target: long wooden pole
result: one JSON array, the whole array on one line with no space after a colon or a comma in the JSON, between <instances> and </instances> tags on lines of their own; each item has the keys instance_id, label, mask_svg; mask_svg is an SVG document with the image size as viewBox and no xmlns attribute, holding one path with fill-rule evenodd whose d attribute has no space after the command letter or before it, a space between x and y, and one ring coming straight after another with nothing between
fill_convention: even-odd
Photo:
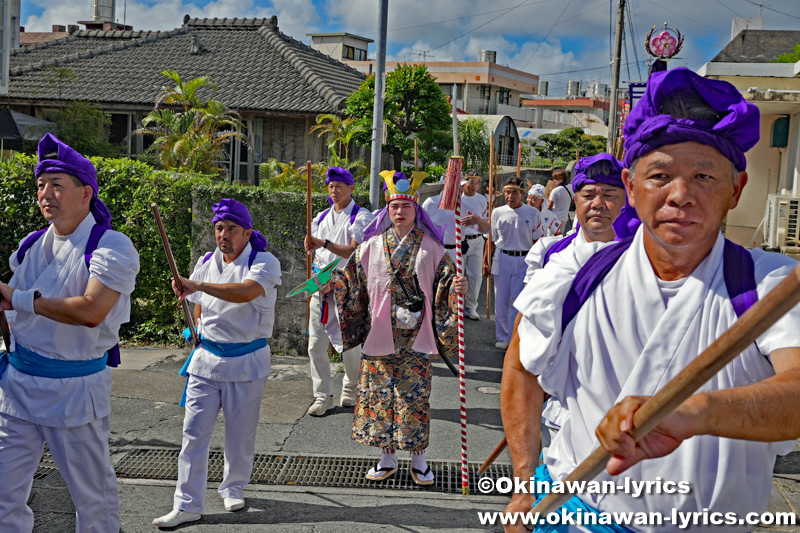
<instances>
[{"instance_id":1,"label":"long wooden pole","mask_svg":"<svg viewBox=\"0 0 800 533\"><path fill-rule=\"evenodd\" d=\"M173 279L179 291L182 291L182 285L179 274L164 225L160 213L157 203L152 203L151 207L154 214ZM199 339L195 327L194 320L189 308L187 300L182 300L181 305L192 339L194 345L199 344Z\"/></svg>"},{"instance_id":2,"label":"long wooden pole","mask_svg":"<svg viewBox=\"0 0 800 533\"><path fill-rule=\"evenodd\" d=\"M311 227L312 217L312 167L311 162L309 159L307 162L307 210L307 239L310 243L312 235ZM310 279L312 274L312 267L311 252L306 252L306 262L307 270L306 279ZM310 319L310 302L311 296L309 295L307 302L307 324Z\"/></svg>"},{"instance_id":3,"label":"long wooden pole","mask_svg":"<svg viewBox=\"0 0 800 533\"><path fill-rule=\"evenodd\" d=\"M490 225L491 225L494 200L494 179L493 175L494 167L494 136L493 133L490 138L489 182L488 189L489 194L488 213ZM486 316L488 320L491 316L491 283L492 279L491 274L487 275L486 292ZM491 269L492 256L490 252L491 248L492 238L491 228L489 229L487 246L485 250L486 256L486 261Z\"/></svg>"},{"instance_id":4,"label":"long wooden pole","mask_svg":"<svg viewBox=\"0 0 800 533\"><path fill-rule=\"evenodd\" d=\"M797 266L788 276L737 320L731 328L727 331L659 391L644 403L634 415L631 435L638 442L720 370L738 355L795 305L800 301L800 266ZM589 481L602 472L611 455L600 446L565 479L564 487L571 487L570 482ZM559 507L574 494L562 494L550 493L531 510L543 516Z\"/></svg>"},{"instance_id":5,"label":"long wooden pole","mask_svg":"<svg viewBox=\"0 0 800 533\"><path fill-rule=\"evenodd\" d=\"M2 339L4 343L5 349L6 352L11 353L10 329L4 311L0 311L0 334L2 334Z\"/></svg>"},{"instance_id":6,"label":"long wooden pole","mask_svg":"<svg viewBox=\"0 0 800 533\"><path fill-rule=\"evenodd\" d=\"M517 166L517 170L516 177L520 179L521 171L521 152L522 154L521 147L521 142L518 142L518 153Z\"/></svg>"},{"instance_id":7,"label":"long wooden pole","mask_svg":"<svg viewBox=\"0 0 800 533\"><path fill-rule=\"evenodd\" d=\"M419 167L418 148L418 140L416 137L414 140L414 161L415 171L419 171Z\"/></svg>"}]
</instances>

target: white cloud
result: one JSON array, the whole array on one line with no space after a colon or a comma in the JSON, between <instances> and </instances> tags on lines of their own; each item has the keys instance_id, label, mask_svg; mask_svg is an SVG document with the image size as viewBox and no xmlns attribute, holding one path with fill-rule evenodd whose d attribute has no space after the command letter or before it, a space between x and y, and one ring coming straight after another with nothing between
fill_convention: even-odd
<instances>
[{"instance_id":1,"label":"white cloud","mask_svg":"<svg viewBox=\"0 0 800 533\"><path fill-rule=\"evenodd\" d=\"M180 0L161 0L152 2L129 0L126 7L121 0L117 2L115 16L118 22L124 22L137 30L169 30L182 26L185 13L194 18L230 18L265 17L278 16L279 26L282 31L299 39L303 38L306 32L315 31L319 16L312 0L274 0L270 2L256 2L252 0L213 0L201 7L193 3ZM91 16L90 0L33 0L38 5L42 5L44 10L41 16L31 15L23 22L27 32L49 32L53 24L65 25L74 24L79 20L89 20Z\"/></svg>"}]
</instances>

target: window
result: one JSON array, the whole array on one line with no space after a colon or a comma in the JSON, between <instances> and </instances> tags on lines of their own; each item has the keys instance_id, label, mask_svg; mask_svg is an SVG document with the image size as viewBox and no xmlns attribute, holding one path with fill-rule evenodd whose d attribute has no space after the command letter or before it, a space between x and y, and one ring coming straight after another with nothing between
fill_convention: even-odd
<instances>
[{"instance_id":1,"label":"window","mask_svg":"<svg viewBox=\"0 0 800 533\"><path fill-rule=\"evenodd\" d=\"M358 61L366 61L367 59L367 50L357 49L355 49L355 60Z\"/></svg>"},{"instance_id":2,"label":"window","mask_svg":"<svg viewBox=\"0 0 800 533\"><path fill-rule=\"evenodd\" d=\"M343 45L342 58L345 59L354 60L355 58L355 48L351 46L345 45Z\"/></svg>"}]
</instances>

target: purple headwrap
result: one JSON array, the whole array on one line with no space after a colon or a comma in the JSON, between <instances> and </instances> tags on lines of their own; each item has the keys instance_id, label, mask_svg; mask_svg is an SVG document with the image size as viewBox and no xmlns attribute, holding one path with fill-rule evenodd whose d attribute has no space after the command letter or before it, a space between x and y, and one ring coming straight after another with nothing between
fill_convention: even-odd
<instances>
[{"instance_id":1,"label":"purple headwrap","mask_svg":"<svg viewBox=\"0 0 800 533\"><path fill-rule=\"evenodd\" d=\"M212 224L216 224L219 220L228 220L246 229L252 229L252 218L246 206L240 202L232 199L222 199L220 202L213 205L214 216L212 220ZM253 249L258 252L262 252L266 251L267 241L265 237L256 230L253 230L250 237L249 241Z\"/></svg>"},{"instance_id":2,"label":"purple headwrap","mask_svg":"<svg viewBox=\"0 0 800 533\"><path fill-rule=\"evenodd\" d=\"M46 133L38 145L38 154L39 162L35 168L35 176L37 180L42 173L63 173L74 177L92 188L93 192L90 209L97 223L110 228L111 215L106 205L98 198L99 188L97 180L97 171L93 164L85 157L50 133ZM57 152L57 159L45 159L46 155Z\"/></svg>"},{"instance_id":3,"label":"purple headwrap","mask_svg":"<svg viewBox=\"0 0 800 533\"><path fill-rule=\"evenodd\" d=\"M428 235L444 246L444 235L445 227L435 224L430 218L425 210L419 205L414 203L416 211L416 218L415 223ZM365 230L364 242L375 235L381 234L387 230L392 224L388 212L388 204L376 213L375 218Z\"/></svg>"},{"instance_id":4,"label":"purple headwrap","mask_svg":"<svg viewBox=\"0 0 800 533\"><path fill-rule=\"evenodd\" d=\"M354 179L351 172L341 167L332 166L327 170L325 183L328 184L332 181L337 181L349 185L354 185ZM333 205L333 201L328 195L327 200L330 205Z\"/></svg>"},{"instance_id":5,"label":"purple headwrap","mask_svg":"<svg viewBox=\"0 0 800 533\"><path fill-rule=\"evenodd\" d=\"M707 79L683 67L670 70L652 73L648 81L645 93L629 114L624 127L625 165L628 169L636 159L664 145L693 141L716 148L740 170L747 168L744 154L758 142L760 121L758 108L753 103L748 103L734 86L726 81ZM660 114L660 108L664 97L677 91L695 92L723 117L717 122L686 118L676 118L670 115Z\"/></svg>"},{"instance_id":6,"label":"purple headwrap","mask_svg":"<svg viewBox=\"0 0 800 533\"><path fill-rule=\"evenodd\" d=\"M601 153L593 156L580 159L575 168L575 176L572 182L573 193L577 193L584 185L591 184L601 183L620 188L624 188L624 184L621 179L622 165L613 155L606 153ZM606 161L611 168L611 171L607 173L600 173L594 172L592 177L586 174L592 173L589 169L596 164Z\"/></svg>"}]
</instances>

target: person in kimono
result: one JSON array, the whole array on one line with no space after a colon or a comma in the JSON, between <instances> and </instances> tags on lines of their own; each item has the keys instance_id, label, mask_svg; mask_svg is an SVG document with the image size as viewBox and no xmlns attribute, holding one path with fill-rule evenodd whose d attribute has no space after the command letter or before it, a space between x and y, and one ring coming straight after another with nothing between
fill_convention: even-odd
<instances>
[{"instance_id":1,"label":"person in kimono","mask_svg":"<svg viewBox=\"0 0 800 533\"><path fill-rule=\"evenodd\" d=\"M333 278L330 285L336 296L344 348L363 344L361 368L352 438L358 442L382 449L381 460L366 474L368 479L378 481L386 479L398 470L397 449L411 452L411 477L419 485L431 485L435 477L425 459L430 430L431 356L451 357L457 353L457 295L467 292L467 279L457 277L454 264L445 251L440 227L434 225L418 203L418 189L424 177L418 175L411 181L401 172L381 172L387 186L386 197L387 203L367 230L364 241L349 259L343 270Z\"/></svg>"},{"instance_id":2,"label":"person in kimono","mask_svg":"<svg viewBox=\"0 0 800 533\"><path fill-rule=\"evenodd\" d=\"M728 82L704 78L683 67L651 74L644 96L631 111L624 128L626 168L622 174L628 198L642 222L633 237L614 243L573 247L553 256L545 268L538 270L515 304L522 316L514 343L519 345L506 358L502 379L501 410L516 477L562 480L599 445L614 455L596 480L624 483L624 478L688 484L691 490L668 493L577 494L565 506L594 511L701 512L705 509L739 515L766 510L776 455L790 453L800 432L800 348L800 307L794 307L637 444L630 435L635 411L734 324L739 316L790 273L797 262L779 254L745 249L725 239L721 231L727 212L738 204L747 181L745 154L759 139L759 111ZM533 451L539 435L542 390L559 398L569 412L541 468ZM752 525L701 523L692 524L692 531L752 531ZM506 510L528 512L538 494L515 494ZM628 525L633 531L671 531L675 526ZM505 527L507 531L525 531L520 524Z\"/></svg>"},{"instance_id":3,"label":"person in kimono","mask_svg":"<svg viewBox=\"0 0 800 533\"><path fill-rule=\"evenodd\" d=\"M317 273L338 258L347 259L364 238L364 230L374 218L370 211L357 205L353 199L354 178L348 170L336 166L328 168L326 180L331 207L318 213L312 223L312 235L305 243L306 252L315 254L312 269ZM325 328L331 312L335 312L335 304L329 296L319 293L311 297L310 301L308 330L309 334L308 352L310 361L314 401L306 413L313 416L323 416L333 405L333 395L331 381L331 371L328 348L331 343ZM361 353L359 346L341 353L344 370L343 385L340 401L341 407L353 407L355 403L357 382L359 377Z\"/></svg>"},{"instance_id":4,"label":"person in kimono","mask_svg":"<svg viewBox=\"0 0 800 533\"><path fill-rule=\"evenodd\" d=\"M182 448L178 460L178 479L171 512L152 521L159 527L174 527L183 523L200 520L205 510L209 447L214 424L221 409L225 420L224 477L217 490L227 511L237 511L245 506L243 487L249 482L253 465L256 432L265 385L271 368L268 339L272 335L278 286L281 282L280 262L266 250L267 240L253 227L251 215L245 205L233 199L224 199L213 205L213 224L217 249L199 258L189 279L180 278L181 291L173 280L173 289L181 301L187 299L195 304L194 313L200 343L190 355L180 373L188 378L181 405L185 405Z\"/></svg>"},{"instance_id":5,"label":"person in kimono","mask_svg":"<svg viewBox=\"0 0 800 533\"><path fill-rule=\"evenodd\" d=\"M10 354L0 356L0 527L5 532L32 532L35 518L27 503L45 442L69 490L76 509L76 532L107 532L120 530L119 499L115 473L110 463L109 447L111 400L111 369L119 363L118 338L120 325L129 321L130 298L139 268L139 256L129 237L111 229L111 216L105 204L100 200L96 169L89 160L48 132L39 143L36 171L38 205L49 226L26 237L8 261L14 274L8 284L0 283L0 308L6 312L12 335Z\"/></svg>"}]
</instances>

